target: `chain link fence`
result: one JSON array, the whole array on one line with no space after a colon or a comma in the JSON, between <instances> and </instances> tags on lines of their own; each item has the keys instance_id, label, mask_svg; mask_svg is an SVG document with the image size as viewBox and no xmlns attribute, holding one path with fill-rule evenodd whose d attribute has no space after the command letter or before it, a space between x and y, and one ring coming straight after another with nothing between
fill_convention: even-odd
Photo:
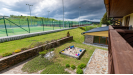
<instances>
[{"instance_id":1,"label":"chain link fence","mask_svg":"<svg viewBox=\"0 0 133 75\"><path fill-rule=\"evenodd\" d=\"M80 22L80 25L79 24L79 22L73 21L64 21L64 28L63 25L63 21L51 20L53 21L49 20L51 21L41 19L37 19L21 18L6 18L2 17L4 18L0 18L0 37L8 36L17 35L29 33L39 32L53 30L61 29L66 28L76 27L76 26L88 25L92 23L90 22Z\"/></svg>"}]
</instances>

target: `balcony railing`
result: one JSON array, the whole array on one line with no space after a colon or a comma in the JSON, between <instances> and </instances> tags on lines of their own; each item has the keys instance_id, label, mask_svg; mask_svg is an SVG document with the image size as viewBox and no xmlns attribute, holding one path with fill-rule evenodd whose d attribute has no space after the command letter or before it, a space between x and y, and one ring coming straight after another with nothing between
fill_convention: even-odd
<instances>
[{"instance_id":1,"label":"balcony railing","mask_svg":"<svg viewBox=\"0 0 133 75\"><path fill-rule=\"evenodd\" d=\"M133 74L133 30L128 30L128 27L116 26L109 26L109 31L108 50L109 51L108 56L108 73L111 74Z\"/></svg>"}]
</instances>

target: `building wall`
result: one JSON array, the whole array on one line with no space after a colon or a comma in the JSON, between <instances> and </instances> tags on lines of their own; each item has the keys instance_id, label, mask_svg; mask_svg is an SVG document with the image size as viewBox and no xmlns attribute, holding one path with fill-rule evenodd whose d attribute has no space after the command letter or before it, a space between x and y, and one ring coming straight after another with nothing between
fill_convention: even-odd
<instances>
[{"instance_id":1,"label":"building wall","mask_svg":"<svg viewBox=\"0 0 133 75\"><path fill-rule=\"evenodd\" d=\"M125 26L126 19L124 19L128 16L130 16L129 27L131 24L133 28L133 13L128 15L127 15L123 17L122 22L122 26Z\"/></svg>"},{"instance_id":2,"label":"building wall","mask_svg":"<svg viewBox=\"0 0 133 75\"><path fill-rule=\"evenodd\" d=\"M84 42L87 43L93 44L94 36L90 35L85 35L85 39Z\"/></svg>"}]
</instances>

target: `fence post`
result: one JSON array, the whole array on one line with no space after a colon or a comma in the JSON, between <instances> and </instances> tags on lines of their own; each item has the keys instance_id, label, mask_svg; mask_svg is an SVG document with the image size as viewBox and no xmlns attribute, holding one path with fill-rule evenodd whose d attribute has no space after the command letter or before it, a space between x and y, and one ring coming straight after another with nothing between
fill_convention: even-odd
<instances>
[{"instance_id":1,"label":"fence post","mask_svg":"<svg viewBox=\"0 0 133 75\"><path fill-rule=\"evenodd\" d=\"M30 34L30 30L29 21L27 17L27 19L29 31Z\"/></svg>"},{"instance_id":2,"label":"fence post","mask_svg":"<svg viewBox=\"0 0 133 75\"><path fill-rule=\"evenodd\" d=\"M54 21L53 23L53 31L54 29Z\"/></svg>"},{"instance_id":3,"label":"fence post","mask_svg":"<svg viewBox=\"0 0 133 75\"><path fill-rule=\"evenodd\" d=\"M42 20L43 30L44 32L44 28L43 19Z\"/></svg>"},{"instance_id":4,"label":"fence post","mask_svg":"<svg viewBox=\"0 0 133 75\"><path fill-rule=\"evenodd\" d=\"M69 24L69 29L70 27L70 22Z\"/></svg>"},{"instance_id":5,"label":"fence post","mask_svg":"<svg viewBox=\"0 0 133 75\"><path fill-rule=\"evenodd\" d=\"M7 37L8 35L6 26L5 19L5 18L3 16L4 22L6 33Z\"/></svg>"}]
</instances>

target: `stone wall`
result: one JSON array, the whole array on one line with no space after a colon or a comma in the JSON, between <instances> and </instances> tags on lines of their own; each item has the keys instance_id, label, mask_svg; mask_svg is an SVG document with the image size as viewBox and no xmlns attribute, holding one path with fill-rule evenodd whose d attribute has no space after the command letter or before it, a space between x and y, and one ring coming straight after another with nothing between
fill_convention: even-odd
<instances>
[{"instance_id":1,"label":"stone wall","mask_svg":"<svg viewBox=\"0 0 133 75\"><path fill-rule=\"evenodd\" d=\"M90 35L85 35L85 41L83 42L93 44L94 38L94 36Z\"/></svg>"},{"instance_id":2,"label":"stone wall","mask_svg":"<svg viewBox=\"0 0 133 75\"><path fill-rule=\"evenodd\" d=\"M16 54L2 58L0 60L0 71L7 68L12 66L27 59L34 56L39 54L39 52L45 50L43 48L47 45L41 45L43 46L39 46L31 49L26 50L22 52L20 52ZM73 36L69 36L71 37L67 37L59 40L57 41L61 44L60 45L65 43L69 41L72 41L73 40ZM55 43L57 42L52 42L48 44L55 44L54 47L55 47L59 46Z\"/></svg>"}]
</instances>

